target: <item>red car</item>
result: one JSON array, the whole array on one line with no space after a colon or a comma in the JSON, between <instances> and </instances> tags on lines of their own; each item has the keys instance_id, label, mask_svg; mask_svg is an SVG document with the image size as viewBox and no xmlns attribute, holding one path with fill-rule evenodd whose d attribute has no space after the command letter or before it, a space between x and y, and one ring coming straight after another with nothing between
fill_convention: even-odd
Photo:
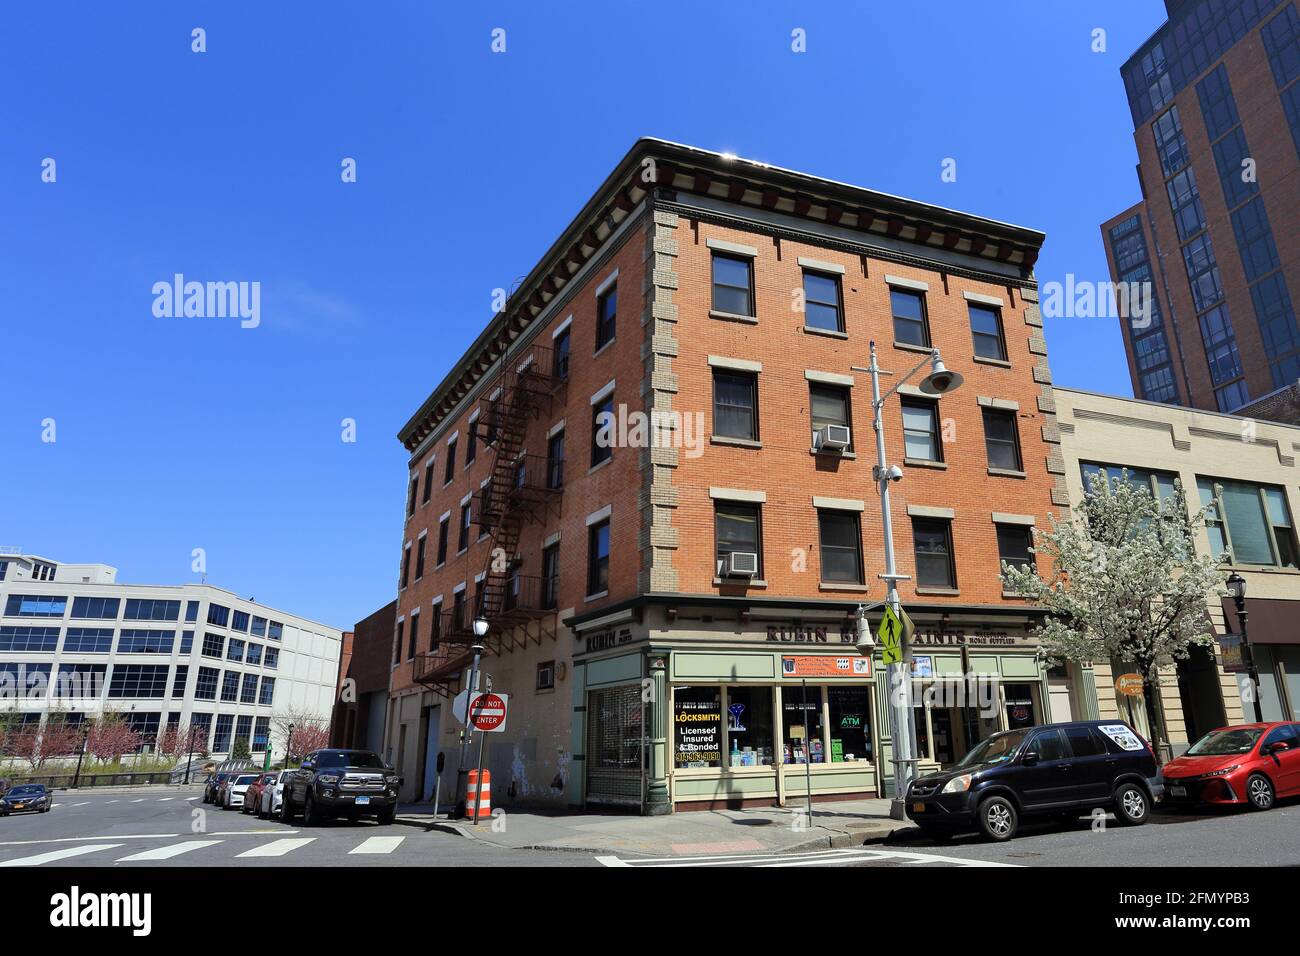
<instances>
[{"instance_id":1,"label":"red car","mask_svg":"<svg viewBox=\"0 0 1300 956\"><path fill-rule=\"evenodd\" d=\"M263 773L252 783L248 787L245 793L241 808L242 814L251 812L260 817L260 811L261 797L264 790L268 785L274 785L278 773Z\"/></svg>"},{"instance_id":2,"label":"red car","mask_svg":"<svg viewBox=\"0 0 1300 956\"><path fill-rule=\"evenodd\" d=\"M1186 753L1164 765L1165 803L1169 805L1191 804L1244 805L1256 810L1269 810L1278 798L1300 795L1300 724L1292 722L1267 722L1229 726L1212 731L1200 739Z\"/></svg>"}]
</instances>

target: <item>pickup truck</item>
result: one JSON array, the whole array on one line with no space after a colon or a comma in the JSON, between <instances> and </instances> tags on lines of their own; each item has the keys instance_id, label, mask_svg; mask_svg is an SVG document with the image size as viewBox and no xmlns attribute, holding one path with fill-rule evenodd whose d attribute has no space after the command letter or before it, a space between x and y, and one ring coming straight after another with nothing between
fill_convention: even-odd
<instances>
[{"instance_id":1,"label":"pickup truck","mask_svg":"<svg viewBox=\"0 0 1300 956\"><path fill-rule=\"evenodd\" d=\"M340 815L354 822L363 816L374 816L380 825L392 825L396 814L401 778L375 752L330 748L307 754L300 767L286 771L280 814L281 822L289 823L301 812L303 826L311 826Z\"/></svg>"}]
</instances>

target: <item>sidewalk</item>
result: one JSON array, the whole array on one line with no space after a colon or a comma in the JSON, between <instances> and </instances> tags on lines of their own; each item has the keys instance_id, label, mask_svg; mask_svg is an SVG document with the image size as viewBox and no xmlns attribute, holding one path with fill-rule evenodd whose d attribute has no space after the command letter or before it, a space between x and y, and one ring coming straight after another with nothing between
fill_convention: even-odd
<instances>
[{"instance_id":1,"label":"sidewalk","mask_svg":"<svg viewBox=\"0 0 1300 956\"><path fill-rule=\"evenodd\" d=\"M397 824L455 833L496 846L514 849L537 849L606 854L637 854L651 857L812 850L858 846L869 840L882 839L894 830L911 826L910 822L889 820L889 799L862 800L815 804L811 823L805 820L805 804L799 803L782 808L682 812L660 816L585 813L573 814L508 810L475 826L468 821L451 821L443 811L435 819L432 804L403 804L398 808Z\"/></svg>"}]
</instances>

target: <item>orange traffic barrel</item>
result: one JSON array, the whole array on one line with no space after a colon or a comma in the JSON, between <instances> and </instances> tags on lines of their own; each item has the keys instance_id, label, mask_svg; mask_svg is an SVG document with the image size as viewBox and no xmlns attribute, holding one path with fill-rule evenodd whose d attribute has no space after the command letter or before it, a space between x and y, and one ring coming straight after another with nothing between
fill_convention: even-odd
<instances>
[{"instance_id":1,"label":"orange traffic barrel","mask_svg":"<svg viewBox=\"0 0 1300 956\"><path fill-rule=\"evenodd\" d=\"M466 807L467 814L476 824L481 816L490 816L491 809L490 798L490 771L483 769L480 782L478 770L470 770L468 776Z\"/></svg>"}]
</instances>

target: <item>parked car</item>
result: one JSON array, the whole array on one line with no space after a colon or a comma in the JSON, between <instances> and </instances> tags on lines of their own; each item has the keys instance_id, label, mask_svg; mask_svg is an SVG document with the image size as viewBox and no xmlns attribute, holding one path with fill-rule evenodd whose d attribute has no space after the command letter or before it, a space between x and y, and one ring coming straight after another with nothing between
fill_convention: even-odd
<instances>
[{"instance_id":1,"label":"parked car","mask_svg":"<svg viewBox=\"0 0 1300 956\"><path fill-rule=\"evenodd\" d=\"M260 776L256 773L245 773L232 774L222 786L219 803L222 809L227 810L242 807L246 791Z\"/></svg>"},{"instance_id":2,"label":"parked car","mask_svg":"<svg viewBox=\"0 0 1300 956\"><path fill-rule=\"evenodd\" d=\"M284 783L290 771L283 770L271 773L272 781L263 787L259 800L259 804L255 809L257 817L264 819L279 815L281 811Z\"/></svg>"},{"instance_id":3,"label":"parked car","mask_svg":"<svg viewBox=\"0 0 1300 956\"><path fill-rule=\"evenodd\" d=\"M231 775L229 771L213 773L209 775L205 784L202 803L216 803L217 797L223 784Z\"/></svg>"},{"instance_id":4,"label":"parked car","mask_svg":"<svg viewBox=\"0 0 1300 956\"><path fill-rule=\"evenodd\" d=\"M0 816L7 816L13 812L49 812L52 806L52 794L44 784L20 784L8 789L0 800Z\"/></svg>"},{"instance_id":5,"label":"parked car","mask_svg":"<svg viewBox=\"0 0 1300 956\"><path fill-rule=\"evenodd\" d=\"M390 825L395 818L401 779L378 755L370 751L327 749L309 753L300 767L286 773L280 819L287 824L301 811L304 826L310 826L334 816L343 815L354 822L363 816L374 816L381 825Z\"/></svg>"},{"instance_id":6,"label":"parked car","mask_svg":"<svg viewBox=\"0 0 1300 956\"><path fill-rule=\"evenodd\" d=\"M241 807L241 813L255 812L260 816L260 805L262 792L269 785L273 784L278 774L269 772L260 774L248 787L244 795Z\"/></svg>"},{"instance_id":7,"label":"parked car","mask_svg":"<svg viewBox=\"0 0 1300 956\"><path fill-rule=\"evenodd\" d=\"M1164 766L1165 803L1170 806L1204 804L1243 805L1255 810L1269 810L1279 797L1300 796L1300 724L1289 722L1265 722L1230 726L1213 730L1200 739L1187 751Z\"/></svg>"},{"instance_id":8,"label":"parked car","mask_svg":"<svg viewBox=\"0 0 1300 956\"><path fill-rule=\"evenodd\" d=\"M953 767L915 779L906 793L906 815L925 833L942 839L960 830L974 828L990 840L1003 841L1015 836L1022 818L1047 815L1069 820L1096 808L1113 809L1120 825L1140 825L1147 821L1158 785L1156 762L1149 745L1126 724L1118 721L1080 721L1002 731L982 741Z\"/></svg>"}]
</instances>

